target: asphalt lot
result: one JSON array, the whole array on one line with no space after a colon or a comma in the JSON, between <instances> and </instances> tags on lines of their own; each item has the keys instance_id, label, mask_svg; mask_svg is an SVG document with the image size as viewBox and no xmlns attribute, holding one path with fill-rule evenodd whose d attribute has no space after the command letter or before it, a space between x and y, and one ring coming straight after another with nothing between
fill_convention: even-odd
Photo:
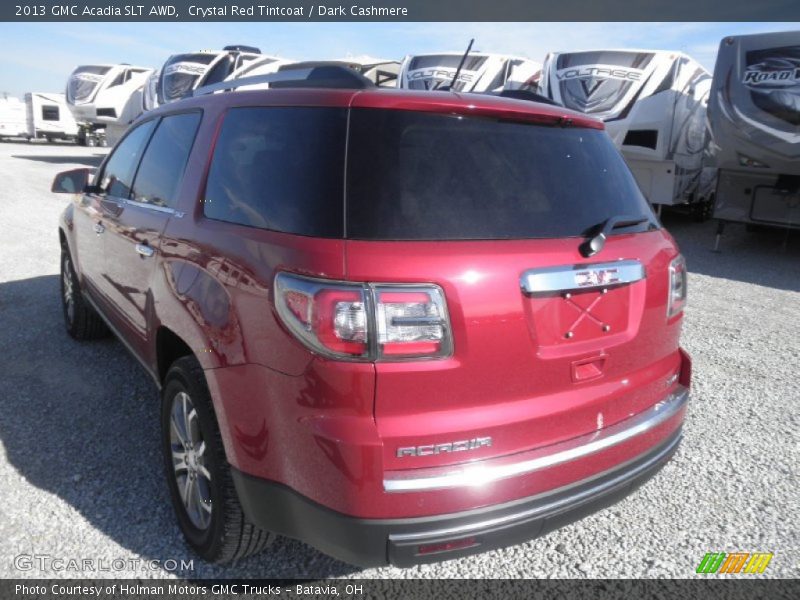
<instances>
[{"instance_id":1,"label":"asphalt lot","mask_svg":"<svg viewBox=\"0 0 800 600\"><path fill-rule=\"evenodd\" d=\"M742 227L729 227L719 255L711 252L715 225L694 223L685 217L666 215L663 221L682 246L691 274L684 343L694 358L694 388L684 443L673 461L653 480L623 502L536 541L470 558L406 570L390 568L359 571L292 540L279 540L267 552L229 567L210 566L195 558L192 571L126 569L84 573L49 569L17 570L14 558L22 554L111 561L192 559L175 524L162 473L158 439L157 389L136 362L115 339L82 344L72 341L64 331L59 302L57 220L69 198L49 193L52 176L63 169L98 164L103 151L72 146L0 142L0 465L0 577L96 576L131 577L330 577L679 577L692 577L705 552L763 551L775 554L764 576L800 577L800 394L797 384L800 349L800 233L746 233Z\"/></svg>"}]
</instances>

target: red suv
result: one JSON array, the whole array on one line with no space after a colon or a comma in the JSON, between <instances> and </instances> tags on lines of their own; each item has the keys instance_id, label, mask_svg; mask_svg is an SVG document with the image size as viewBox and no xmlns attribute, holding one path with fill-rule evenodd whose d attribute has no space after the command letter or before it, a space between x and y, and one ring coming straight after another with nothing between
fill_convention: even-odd
<instances>
[{"instance_id":1,"label":"red suv","mask_svg":"<svg viewBox=\"0 0 800 600\"><path fill-rule=\"evenodd\" d=\"M298 538L343 561L359 565L408 565L455 557L526 541L607 505L652 476L679 446L691 375L690 358L678 345L687 287L685 265L673 239L661 226L599 121L543 103L485 95L377 89L359 77L339 77L334 66L281 75L280 89L204 93L148 112L133 125L91 179L85 169L60 174L52 189L77 194L60 221L63 308L68 333L81 341L113 331L145 368L161 390L164 463L178 522L189 544L205 559L223 562L264 548L276 534Z\"/></svg>"}]
</instances>

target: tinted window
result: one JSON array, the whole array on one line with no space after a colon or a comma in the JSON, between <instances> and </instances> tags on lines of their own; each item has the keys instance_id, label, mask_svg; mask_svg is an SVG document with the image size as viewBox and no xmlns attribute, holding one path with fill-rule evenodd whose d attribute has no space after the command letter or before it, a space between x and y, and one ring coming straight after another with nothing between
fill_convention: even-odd
<instances>
[{"instance_id":1,"label":"tinted window","mask_svg":"<svg viewBox=\"0 0 800 600\"><path fill-rule=\"evenodd\" d=\"M605 132L591 129L555 127L402 111L359 110L352 110L348 165L347 236L359 239L515 239L578 236L609 217L617 215L652 217L652 212L616 148Z\"/></svg>"},{"instance_id":2,"label":"tinted window","mask_svg":"<svg viewBox=\"0 0 800 600\"><path fill-rule=\"evenodd\" d=\"M59 107L51 105L42 105L42 119L48 121L59 121Z\"/></svg>"},{"instance_id":3,"label":"tinted window","mask_svg":"<svg viewBox=\"0 0 800 600\"><path fill-rule=\"evenodd\" d=\"M100 186L104 192L111 196L127 199L130 195L132 180L146 143L156 122L151 120L140 125L131 131L114 150L105 166L100 182Z\"/></svg>"},{"instance_id":4,"label":"tinted window","mask_svg":"<svg viewBox=\"0 0 800 600\"><path fill-rule=\"evenodd\" d=\"M343 187L346 121L346 110L336 108L259 108L232 108L225 117L215 148L206 188L204 211L209 218L284 232L324 237L341 237L343 233Z\"/></svg>"},{"instance_id":5,"label":"tinted window","mask_svg":"<svg viewBox=\"0 0 800 600\"><path fill-rule=\"evenodd\" d=\"M200 113L194 112L165 117L161 120L146 149L134 182L133 197L137 201L150 203L161 206L175 206L177 188L183 174L200 120Z\"/></svg>"}]
</instances>

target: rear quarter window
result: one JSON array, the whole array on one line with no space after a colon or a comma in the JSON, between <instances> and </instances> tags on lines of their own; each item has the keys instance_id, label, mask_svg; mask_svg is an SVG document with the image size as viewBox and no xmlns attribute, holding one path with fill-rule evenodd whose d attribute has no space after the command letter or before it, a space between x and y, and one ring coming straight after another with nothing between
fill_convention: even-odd
<instances>
[{"instance_id":1,"label":"rear quarter window","mask_svg":"<svg viewBox=\"0 0 800 600\"><path fill-rule=\"evenodd\" d=\"M215 147L203 202L204 215L211 219L282 232L319 237L343 237L344 169L347 119L346 109L337 108L287 107L242 107L230 109L225 116Z\"/></svg>"}]
</instances>

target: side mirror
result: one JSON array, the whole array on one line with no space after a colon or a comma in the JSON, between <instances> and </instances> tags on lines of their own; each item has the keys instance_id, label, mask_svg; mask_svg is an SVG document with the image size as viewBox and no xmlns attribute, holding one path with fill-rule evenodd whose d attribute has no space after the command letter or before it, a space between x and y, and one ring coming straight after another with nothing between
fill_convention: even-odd
<instances>
[{"instance_id":1,"label":"side mirror","mask_svg":"<svg viewBox=\"0 0 800 600\"><path fill-rule=\"evenodd\" d=\"M94 169L84 168L79 168L59 173L55 176L50 190L55 193L63 193L76 194L83 193L87 188Z\"/></svg>"}]
</instances>

